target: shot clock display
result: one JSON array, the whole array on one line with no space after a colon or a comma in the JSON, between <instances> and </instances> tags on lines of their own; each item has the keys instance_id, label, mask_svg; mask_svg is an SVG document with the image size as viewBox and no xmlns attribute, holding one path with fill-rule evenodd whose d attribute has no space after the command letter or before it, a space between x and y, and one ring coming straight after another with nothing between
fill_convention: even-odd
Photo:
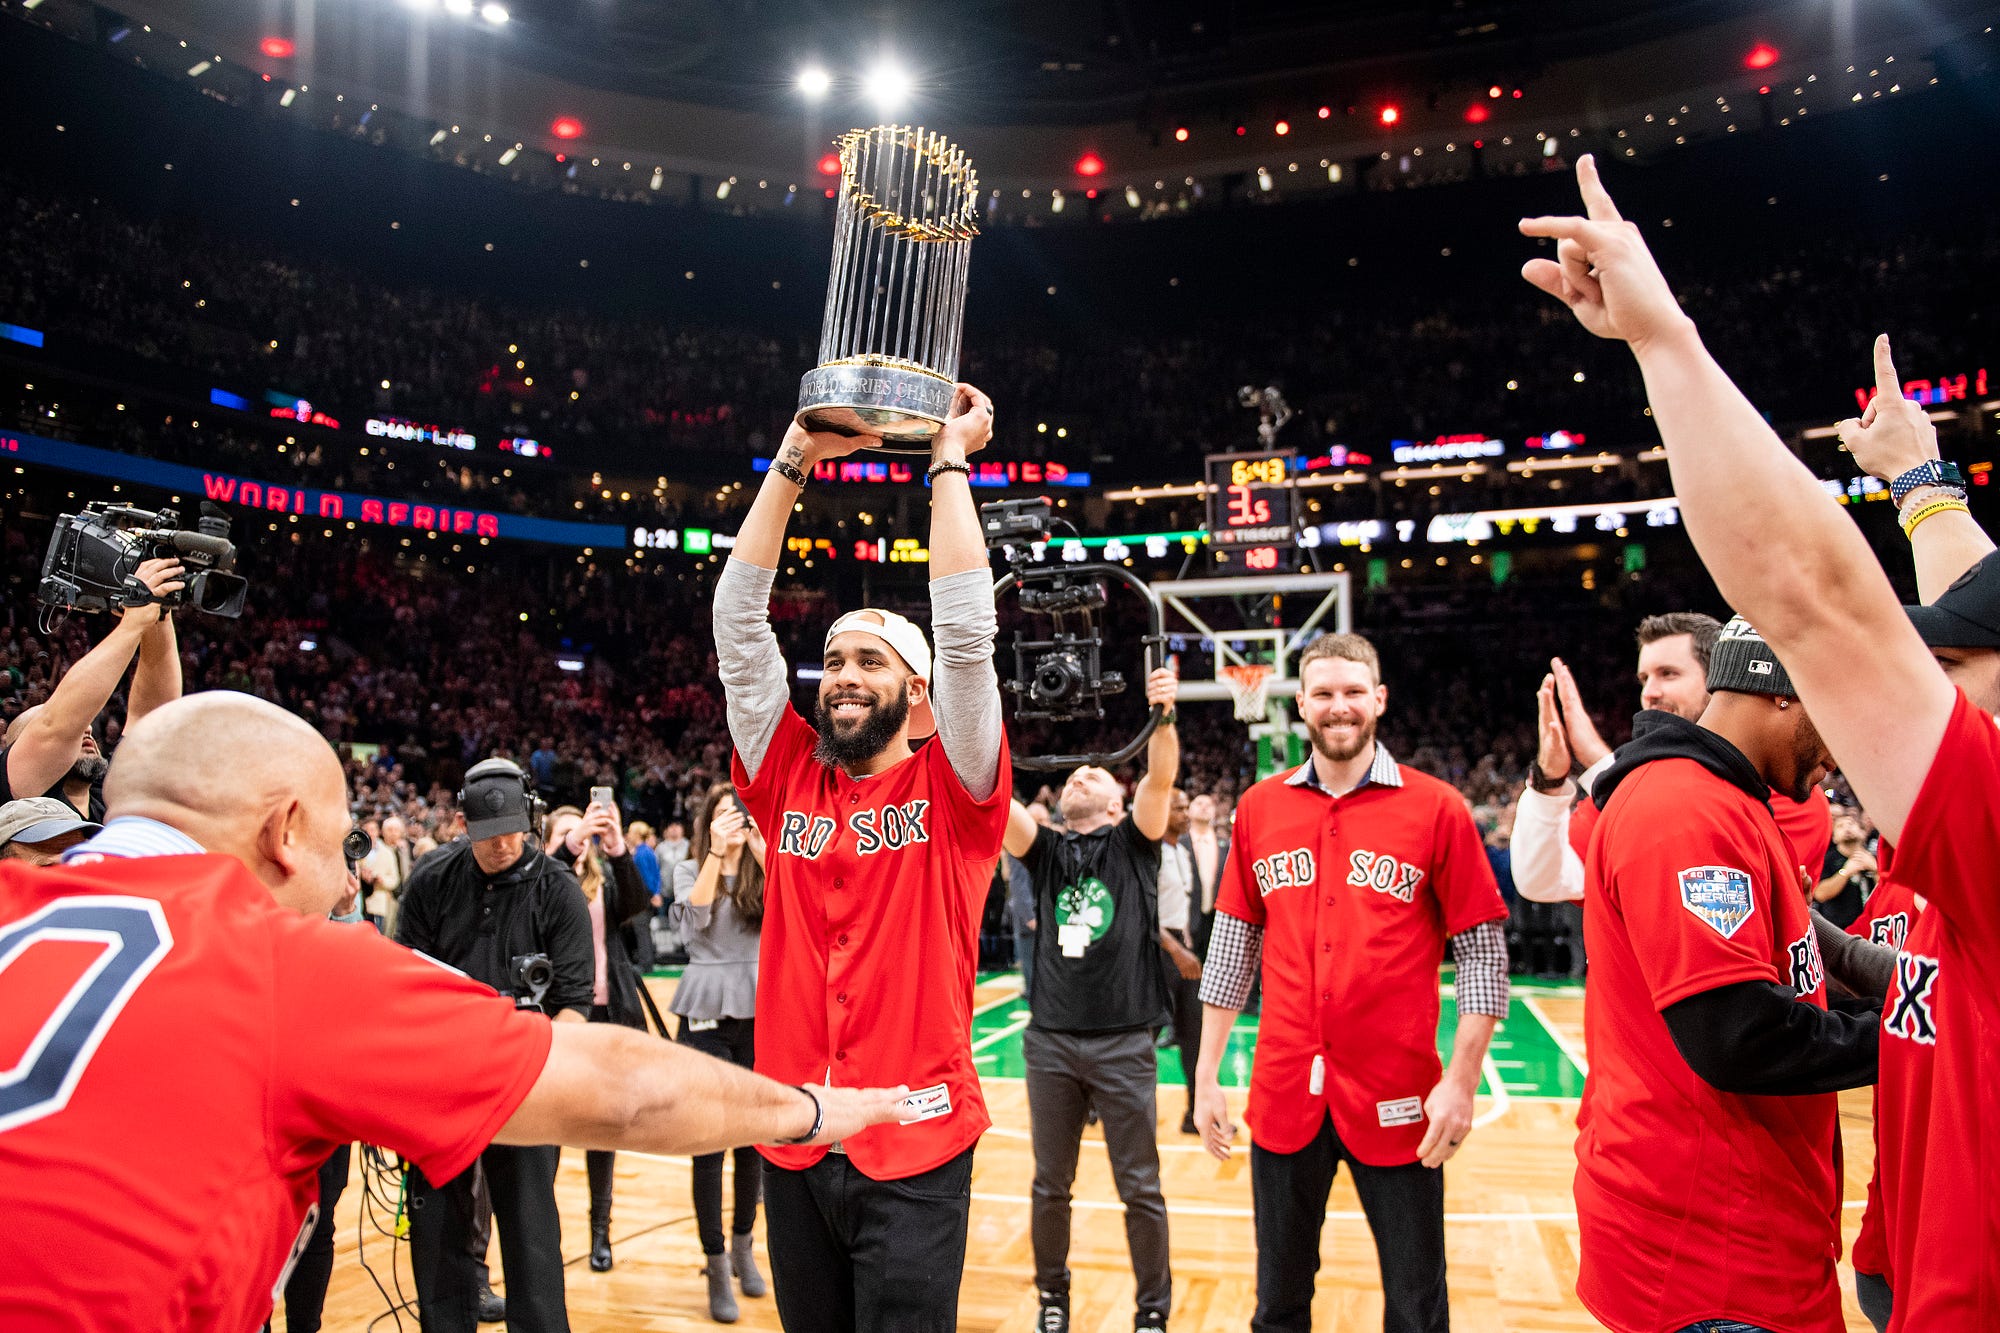
<instances>
[{"instance_id":1,"label":"shot clock display","mask_svg":"<svg viewBox=\"0 0 2000 1333\"><path fill-rule=\"evenodd\" d=\"M1206 464L1209 538L1223 572L1253 572L1277 569L1280 549L1292 546L1294 539L1294 491L1291 454L1284 452L1209 455Z\"/></svg>"}]
</instances>

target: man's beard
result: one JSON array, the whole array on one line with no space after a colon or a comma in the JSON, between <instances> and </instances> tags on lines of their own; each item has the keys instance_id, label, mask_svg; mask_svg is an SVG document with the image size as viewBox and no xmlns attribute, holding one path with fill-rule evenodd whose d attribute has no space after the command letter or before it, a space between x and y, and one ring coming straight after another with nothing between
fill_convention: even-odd
<instances>
[{"instance_id":1,"label":"man's beard","mask_svg":"<svg viewBox=\"0 0 2000 1333\"><path fill-rule=\"evenodd\" d=\"M1313 726L1309 732L1310 743L1317 753L1332 762L1348 762L1372 748L1376 734L1376 719L1369 718L1357 724L1352 744L1343 750L1325 736L1323 727Z\"/></svg>"},{"instance_id":2,"label":"man's beard","mask_svg":"<svg viewBox=\"0 0 2000 1333\"><path fill-rule=\"evenodd\" d=\"M825 766L846 768L864 763L880 754L900 732L907 721L910 709L908 686L905 681L889 702L872 701L866 717L844 734L839 730L824 697L815 701L815 722L818 734L814 757Z\"/></svg>"},{"instance_id":3,"label":"man's beard","mask_svg":"<svg viewBox=\"0 0 2000 1333\"><path fill-rule=\"evenodd\" d=\"M1809 798L1815 785L1813 780L1826 756L1824 742L1810 718L1802 716L1799 720L1792 741L1792 751L1795 768L1792 789L1784 793L1795 803L1803 803Z\"/></svg>"},{"instance_id":4,"label":"man's beard","mask_svg":"<svg viewBox=\"0 0 2000 1333\"><path fill-rule=\"evenodd\" d=\"M72 781L93 784L104 777L109 768L109 760L100 754L85 753L79 755L64 779L65 784Z\"/></svg>"}]
</instances>

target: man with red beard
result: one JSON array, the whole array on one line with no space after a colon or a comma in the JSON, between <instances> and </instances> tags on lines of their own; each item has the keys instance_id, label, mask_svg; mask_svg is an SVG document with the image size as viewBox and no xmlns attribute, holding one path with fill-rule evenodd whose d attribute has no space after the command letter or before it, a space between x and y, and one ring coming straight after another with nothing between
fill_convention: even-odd
<instances>
[{"instance_id":1,"label":"man with red beard","mask_svg":"<svg viewBox=\"0 0 2000 1333\"><path fill-rule=\"evenodd\" d=\"M768 622L768 603L787 521L814 466L875 441L790 429L765 479L714 593L714 630L734 749L737 794L767 839L765 911L761 934L756 1069L788 1081L863 1086L888 1069L909 1088L900 1126L860 1132L837 1146L765 1148L769 1247L779 1316L787 1329L945 1333L954 1328L967 1235L973 1146L989 1124L969 1044L979 922L1006 826L1011 781L992 646L997 627L991 572L965 460L992 437L992 406L981 392L959 384L950 418L932 444L930 555L934 655L919 626L893 612L868 608L839 617L826 635L813 725L790 706L790 667Z\"/></svg>"},{"instance_id":2,"label":"man with red beard","mask_svg":"<svg viewBox=\"0 0 2000 1333\"><path fill-rule=\"evenodd\" d=\"M1449 784L1397 764L1375 739L1387 699L1375 648L1357 634L1330 634L1313 641L1300 656L1298 706L1313 748L1307 764L1252 786L1239 806L1202 983L1203 1020L1194 1120L1211 1154L1226 1161L1235 1132L1218 1079L1224 1048L1262 963L1264 997L1247 1111L1258 1256L1255 1330L1308 1330L1326 1201L1338 1165L1347 1163L1378 1248L1388 1333L1443 1333L1448 1328L1442 1164L1453 1156L1471 1130L1474 1096L1491 1033L1507 1008L1505 908L1466 803ZM1438 966L1448 940L1456 963L1457 1030L1449 1068L1438 1059Z\"/></svg>"}]
</instances>

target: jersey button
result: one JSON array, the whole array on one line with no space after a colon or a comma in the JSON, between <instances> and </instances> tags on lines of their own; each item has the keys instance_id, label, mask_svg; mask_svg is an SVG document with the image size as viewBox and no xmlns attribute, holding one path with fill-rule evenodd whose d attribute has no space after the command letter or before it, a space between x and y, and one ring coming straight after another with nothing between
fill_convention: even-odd
<instances>
[{"instance_id":1,"label":"jersey button","mask_svg":"<svg viewBox=\"0 0 2000 1333\"><path fill-rule=\"evenodd\" d=\"M836 1052L836 1059L842 1062L846 1061L848 1057L846 1050L840 1050Z\"/></svg>"},{"instance_id":2,"label":"jersey button","mask_svg":"<svg viewBox=\"0 0 2000 1333\"><path fill-rule=\"evenodd\" d=\"M841 945L846 945L849 939L848 934L842 933L837 938L837 943Z\"/></svg>"},{"instance_id":3,"label":"jersey button","mask_svg":"<svg viewBox=\"0 0 2000 1333\"><path fill-rule=\"evenodd\" d=\"M858 792L850 794L849 800L851 805L854 804L858 804L859 797Z\"/></svg>"},{"instance_id":4,"label":"jersey button","mask_svg":"<svg viewBox=\"0 0 2000 1333\"><path fill-rule=\"evenodd\" d=\"M1331 953L1331 943L1323 943L1322 948L1323 953Z\"/></svg>"},{"instance_id":5,"label":"jersey button","mask_svg":"<svg viewBox=\"0 0 2000 1333\"><path fill-rule=\"evenodd\" d=\"M848 995L844 992L839 992L836 997L837 1003L844 1005L848 1002Z\"/></svg>"},{"instance_id":6,"label":"jersey button","mask_svg":"<svg viewBox=\"0 0 2000 1333\"><path fill-rule=\"evenodd\" d=\"M1335 906L1335 900L1333 896L1329 895L1326 899L1326 905L1331 906Z\"/></svg>"},{"instance_id":7,"label":"jersey button","mask_svg":"<svg viewBox=\"0 0 2000 1333\"><path fill-rule=\"evenodd\" d=\"M1330 1002L1331 996L1330 990L1322 991L1322 1002Z\"/></svg>"},{"instance_id":8,"label":"jersey button","mask_svg":"<svg viewBox=\"0 0 2000 1333\"><path fill-rule=\"evenodd\" d=\"M843 878L837 877L832 880L832 887L836 889L843 887Z\"/></svg>"}]
</instances>

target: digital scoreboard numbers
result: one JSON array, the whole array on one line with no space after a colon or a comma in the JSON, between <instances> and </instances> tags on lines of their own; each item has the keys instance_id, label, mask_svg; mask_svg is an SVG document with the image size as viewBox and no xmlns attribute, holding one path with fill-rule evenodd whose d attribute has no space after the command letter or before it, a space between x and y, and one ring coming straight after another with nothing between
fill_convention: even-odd
<instances>
[{"instance_id":1,"label":"digital scoreboard numbers","mask_svg":"<svg viewBox=\"0 0 2000 1333\"><path fill-rule=\"evenodd\" d=\"M1295 499L1292 455L1283 451L1208 456L1206 464L1209 539L1222 572L1274 572L1281 567L1282 553L1294 545Z\"/></svg>"}]
</instances>

